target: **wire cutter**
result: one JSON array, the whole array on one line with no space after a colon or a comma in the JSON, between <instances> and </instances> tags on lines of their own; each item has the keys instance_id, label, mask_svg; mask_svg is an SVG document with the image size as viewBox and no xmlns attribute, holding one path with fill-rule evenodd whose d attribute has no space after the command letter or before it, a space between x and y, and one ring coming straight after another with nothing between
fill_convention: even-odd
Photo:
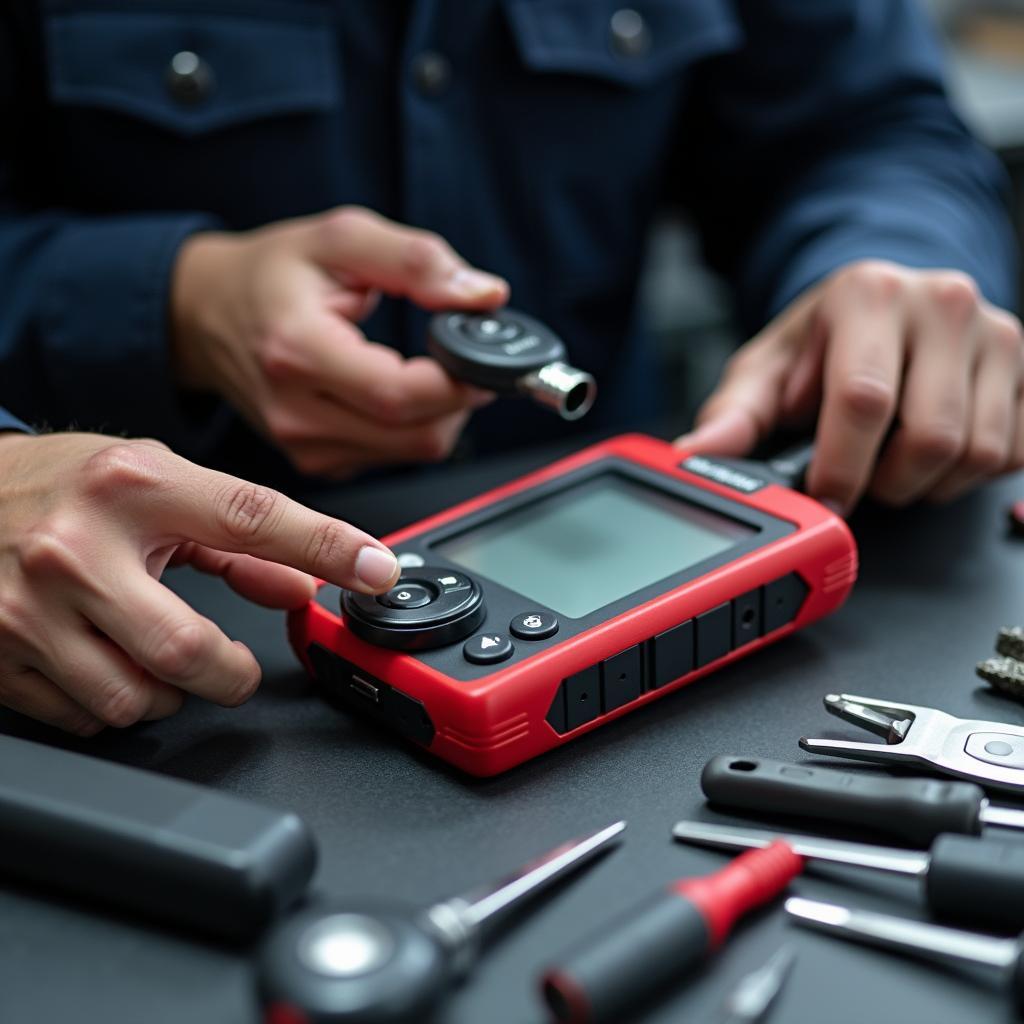
<instances>
[{"instance_id":1,"label":"wire cutter","mask_svg":"<svg viewBox=\"0 0 1024 1024\"><path fill-rule=\"evenodd\" d=\"M961 719L929 707L904 704L847 694L827 694L824 699L826 711L884 737L885 744L825 739L800 738L799 745L807 752L875 762L924 766L947 775L973 780L985 786L1024 791L1024 727L1004 723Z\"/></svg>"}]
</instances>

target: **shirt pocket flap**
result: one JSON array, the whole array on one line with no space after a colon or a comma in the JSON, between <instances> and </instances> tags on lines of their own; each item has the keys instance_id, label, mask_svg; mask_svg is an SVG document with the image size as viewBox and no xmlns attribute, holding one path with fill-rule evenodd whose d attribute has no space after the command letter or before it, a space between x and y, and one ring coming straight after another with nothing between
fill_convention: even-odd
<instances>
[{"instance_id":1,"label":"shirt pocket flap","mask_svg":"<svg viewBox=\"0 0 1024 1024\"><path fill-rule=\"evenodd\" d=\"M47 20L48 70L53 100L66 105L101 108L146 120L179 135L197 135L259 118L328 109L339 102L340 90L333 34L327 21L314 18L272 19L228 15L119 11L53 13ZM201 62L202 77L191 91L182 88L171 67L174 56L185 53L195 54ZM190 59L176 66L191 66Z\"/></svg>"},{"instance_id":2,"label":"shirt pocket flap","mask_svg":"<svg viewBox=\"0 0 1024 1024\"><path fill-rule=\"evenodd\" d=\"M734 49L741 43L743 33L737 17L726 0L631 0L625 8L595 0L505 0L507 11L523 62L534 71L570 73L597 77L636 87L649 85L666 73L677 71L701 58Z\"/></svg>"}]
</instances>

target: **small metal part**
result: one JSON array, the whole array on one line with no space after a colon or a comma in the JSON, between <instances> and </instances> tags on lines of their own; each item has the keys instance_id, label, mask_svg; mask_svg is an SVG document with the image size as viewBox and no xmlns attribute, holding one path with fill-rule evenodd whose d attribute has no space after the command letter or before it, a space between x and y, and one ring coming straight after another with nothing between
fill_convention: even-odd
<instances>
[{"instance_id":1,"label":"small metal part","mask_svg":"<svg viewBox=\"0 0 1024 1024\"><path fill-rule=\"evenodd\" d=\"M744 977L728 996L725 1005L726 1017L722 1024L756 1024L764 1018L791 973L796 957L791 947L785 946L776 951L768 961L759 968Z\"/></svg>"},{"instance_id":2,"label":"small metal part","mask_svg":"<svg viewBox=\"0 0 1024 1024\"><path fill-rule=\"evenodd\" d=\"M1024 664L1013 657L992 657L976 664L976 674L994 688L1012 697L1024 699Z\"/></svg>"},{"instance_id":3,"label":"small metal part","mask_svg":"<svg viewBox=\"0 0 1024 1024\"><path fill-rule=\"evenodd\" d=\"M951 776L969 779L978 783L1017 791L1024 790L1024 727L1012 724L958 718L930 707L899 703L846 694L830 694L825 699L825 708L838 716L886 737L885 744L803 737L798 744L807 752L874 762L924 766Z\"/></svg>"},{"instance_id":4,"label":"small metal part","mask_svg":"<svg viewBox=\"0 0 1024 1024\"><path fill-rule=\"evenodd\" d=\"M697 845L723 849L763 848L780 839L799 855L814 859L920 877L926 874L930 861L929 853L803 835L774 832L692 821L680 821L673 827L673 836L677 840Z\"/></svg>"},{"instance_id":5,"label":"small metal part","mask_svg":"<svg viewBox=\"0 0 1024 1024\"><path fill-rule=\"evenodd\" d=\"M552 362L532 373L526 375L518 380L517 388L538 403L553 409L565 420L576 420L586 414L592 406L596 395L596 383L592 375L561 362Z\"/></svg>"},{"instance_id":6,"label":"small metal part","mask_svg":"<svg viewBox=\"0 0 1024 1024\"><path fill-rule=\"evenodd\" d=\"M1000 655L1024 662L1024 628L1017 626L1003 627L998 634L996 644L996 651Z\"/></svg>"},{"instance_id":7,"label":"small metal part","mask_svg":"<svg viewBox=\"0 0 1024 1024\"><path fill-rule=\"evenodd\" d=\"M1021 951L1016 939L999 939L971 932L905 919L895 916L851 909L838 905L794 897L785 902L785 911L802 925L870 945L912 953L943 964L953 960L1007 971L1015 964Z\"/></svg>"}]
</instances>

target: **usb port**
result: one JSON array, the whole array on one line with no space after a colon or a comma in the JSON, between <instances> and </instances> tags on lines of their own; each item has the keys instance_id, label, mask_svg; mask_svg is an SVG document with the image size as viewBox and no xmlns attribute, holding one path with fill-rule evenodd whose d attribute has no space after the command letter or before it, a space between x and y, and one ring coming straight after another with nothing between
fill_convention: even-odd
<instances>
[{"instance_id":1,"label":"usb port","mask_svg":"<svg viewBox=\"0 0 1024 1024\"><path fill-rule=\"evenodd\" d=\"M351 678L350 687L364 698L375 703L379 703L380 697L380 687L357 675L353 674Z\"/></svg>"}]
</instances>

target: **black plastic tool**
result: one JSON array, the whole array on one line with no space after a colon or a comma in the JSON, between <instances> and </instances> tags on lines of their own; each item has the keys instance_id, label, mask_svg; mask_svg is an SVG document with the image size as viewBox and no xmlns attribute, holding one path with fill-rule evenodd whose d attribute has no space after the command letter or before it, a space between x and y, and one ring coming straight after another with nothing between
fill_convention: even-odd
<instances>
[{"instance_id":1,"label":"black plastic tool","mask_svg":"<svg viewBox=\"0 0 1024 1024\"><path fill-rule=\"evenodd\" d=\"M786 912L799 924L860 943L895 950L944 964L964 964L996 971L1010 991L1018 1010L1024 1012L1024 934L1014 938L997 938L883 914L852 909L843 906L800 898L790 898L785 905Z\"/></svg>"},{"instance_id":2,"label":"black plastic tool","mask_svg":"<svg viewBox=\"0 0 1024 1024\"><path fill-rule=\"evenodd\" d=\"M315 867L316 849L311 832L298 816L187 782L10 737L0 737L0 871L130 910L161 921L196 928L219 937L246 941L303 895Z\"/></svg>"},{"instance_id":3,"label":"black plastic tool","mask_svg":"<svg viewBox=\"0 0 1024 1024\"><path fill-rule=\"evenodd\" d=\"M1024 829L1024 811L991 805L982 788L972 783L919 778L891 778L756 758L720 756L710 760L702 772L701 785L706 798L720 805L762 813L774 813L867 827L924 848L945 832L979 836L985 824Z\"/></svg>"},{"instance_id":4,"label":"black plastic tool","mask_svg":"<svg viewBox=\"0 0 1024 1024\"><path fill-rule=\"evenodd\" d=\"M585 415L596 397L596 383L590 374L568 365L566 345L556 334L536 319L508 308L484 314L456 311L440 312L431 319L427 347L430 354L455 378L502 395L525 395L557 412L564 420L575 420Z\"/></svg>"},{"instance_id":5,"label":"black plastic tool","mask_svg":"<svg viewBox=\"0 0 1024 1024\"><path fill-rule=\"evenodd\" d=\"M925 899L931 911L938 917L1002 929L1018 930L1024 926L1024 842L1001 842L952 834L941 835L927 852L861 844L790 833L781 833L692 821L681 821L672 829L675 839L696 845L733 850L765 847L781 840L810 862L818 860L919 877L923 880Z\"/></svg>"},{"instance_id":6,"label":"black plastic tool","mask_svg":"<svg viewBox=\"0 0 1024 1024\"><path fill-rule=\"evenodd\" d=\"M679 880L609 924L607 928L547 971L542 979L543 994L556 1019L567 1024L619 1024L634 1017L638 1003L681 978L723 943L737 920L748 911L777 896L802 869L803 861L783 842L742 855L714 875Z\"/></svg>"},{"instance_id":7,"label":"black plastic tool","mask_svg":"<svg viewBox=\"0 0 1024 1024\"><path fill-rule=\"evenodd\" d=\"M431 1019L434 1008L449 986L467 974L480 952L482 943L527 899L589 860L618 839L626 824L620 821L584 838L565 843L496 884L435 905L425 910L339 902L310 907L288 918L270 934L262 951L259 974L266 1024L421 1024Z\"/></svg>"}]
</instances>

